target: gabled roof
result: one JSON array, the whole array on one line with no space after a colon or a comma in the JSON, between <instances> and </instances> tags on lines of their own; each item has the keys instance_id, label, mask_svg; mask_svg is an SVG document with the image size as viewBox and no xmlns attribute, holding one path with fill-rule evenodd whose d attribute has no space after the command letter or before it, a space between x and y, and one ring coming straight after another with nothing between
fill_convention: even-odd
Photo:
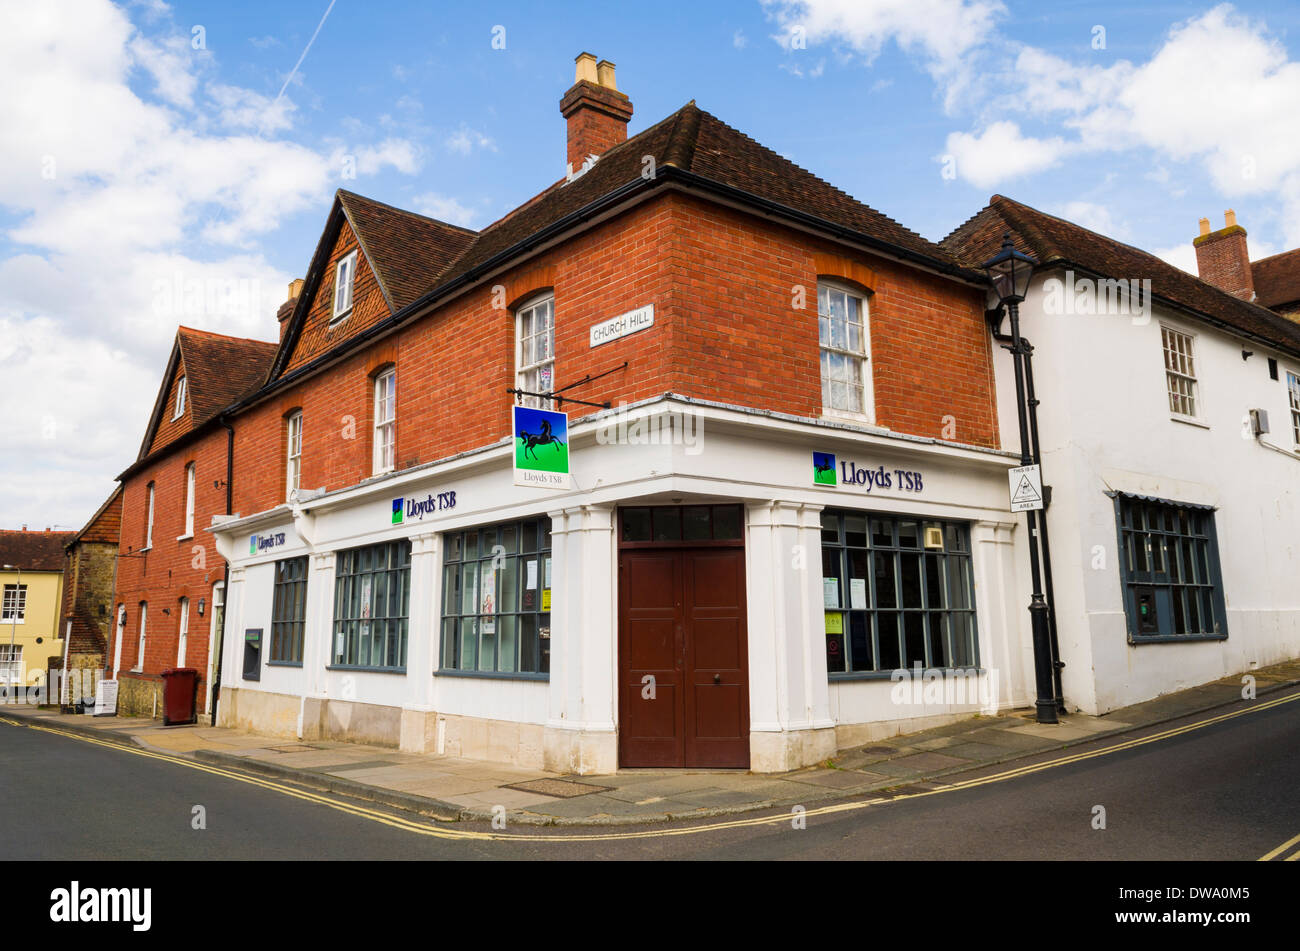
<instances>
[{"instance_id":1,"label":"gabled roof","mask_svg":"<svg viewBox=\"0 0 1300 951\"><path fill-rule=\"evenodd\" d=\"M732 200L760 207L764 213L786 216L837 231L874 248L971 282L982 280L947 249L924 238L703 111L693 101L661 121L605 152L587 171L571 181L559 180L519 207L477 233L340 190L306 276L305 285L271 373L272 382L285 373L344 217L351 225L383 289L392 315L424 304L427 299L473 277L478 271L595 207L651 185L665 177L716 190ZM646 155L654 157L656 178L646 179Z\"/></svg>"},{"instance_id":2,"label":"gabled roof","mask_svg":"<svg viewBox=\"0 0 1300 951\"><path fill-rule=\"evenodd\" d=\"M1254 285L1258 303L1265 307L1273 308L1300 301L1300 248L1255 261L1251 265Z\"/></svg>"},{"instance_id":3,"label":"gabled roof","mask_svg":"<svg viewBox=\"0 0 1300 951\"><path fill-rule=\"evenodd\" d=\"M118 544L120 537L120 531L123 487L119 483L108 498L90 518L81 530L72 535L65 544L65 549L81 541Z\"/></svg>"},{"instance_id":4,"label":"gabled roof","mask_svg":"<svg viewBox=\"0 0 1300 951\"><path fill-rule=\"evenodd\" d=\"M976 267L996 254L1009 231L1017 248L1036 257L1043 264L1073 267L1114 279L1151 279L1152 294L1176 306L1294 354L1300 354L1300 326L1255 303L1244 301L1142 250L1107 237L1005 197L995 194L985 208L960 226L940 243L968 267Z\"/></svg>"},{"instance_id":5,"label":"gabled roof","mask_svg":"<svg viewBox=\"0 0 1300 951\"><path fill-rule=\"evenodd\" d=\"M0 565L10 564L25 572L31 571L62 572L64 568L64 546L76 533L66 531L50 532L0 530Z\"/></svg>"},{"instance_id":6,"label":"gabled roof","mask_svg":"<svg viewBox=\"0 0 1300 951\"><path fill-rule=\"evenodd\" d=\"M168 397L178 370L183 368L185 377L188 423L169 433L165 443L152 450L157 451L209 423L231 404L256 390L265 381L277 348L275 343L233 337L185 327L179 327L149 424L137 458L137 463L149 456L168 404Z\"/></svg>"}]
</instances>

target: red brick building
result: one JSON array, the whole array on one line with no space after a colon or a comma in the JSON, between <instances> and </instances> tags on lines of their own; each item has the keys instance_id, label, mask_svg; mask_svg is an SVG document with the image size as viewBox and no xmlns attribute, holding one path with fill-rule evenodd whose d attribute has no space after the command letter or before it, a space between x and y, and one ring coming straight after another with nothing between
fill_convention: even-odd
<instances>
[{"instance_id":1,"label":"red brick building","mask_svg":"<svg viewBox=\"0 0 1300 951\"><path fill-rule=\"evenodd\" d=\"M267 372L217 415L234 428L230 513L213 532L231 568L218 721L291 735L340 737L592 772L624 765L722 765L785 769L910 722L1023 701L1024 646L1015 631L1013 519L1006 510L1006 471L1016 460L1000 448L983 278L940 248L690 104L628 139L632 102L615 87L613 66L584 55L561 105L569 136L554 161L569 172L521 207L476 233L340 190L303 281L280 312L281 341ZM160 409L126 491L122 550L141 548L145 485L156 484L159 510L176 522L183 465L222 466L224 431L160 434ZM160 607L204 592L220 578L215 552L202 570L184 566L195 533L170 555L155 549L119 590L129 613L150 600L143 676L173 662L175 613L153 634ZM569 488L559 491L517 486L513 405L554 399L568 414ZM890 701L890 674L916 665L969 673L986 696L921 708ZM215 495L199 507L225 512Z\"/></svg>"},{"instance_id":2,"label":"red brick building","mask_svg":"<svg viewBox=\"0 0 1300 951\"><path fill-rule=\"evenodd\" d=\"M118 710L125 714L152 715L160 698L160 671L175 667L194 667L200 671L198 710L204 713L211 679L209 644L216 615L210 608L220 603L225 566L206 531L213 516L229 514L232 484L230 460L234 431L222 413L227 406L262 383L275 350L275 344L229 337L181 327L178 332L137 460L118 477L122 490L118 560L113 600L116 612L111 669L119 683Z\"/></svg>"}]
</instances>

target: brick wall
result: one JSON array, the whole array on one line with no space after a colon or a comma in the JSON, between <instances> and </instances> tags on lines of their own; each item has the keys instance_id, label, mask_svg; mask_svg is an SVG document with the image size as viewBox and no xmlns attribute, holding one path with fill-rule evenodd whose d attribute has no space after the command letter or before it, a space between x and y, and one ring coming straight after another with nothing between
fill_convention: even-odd
<instances>
[{"instance_id":1,"label":"brick wall","mask_svg":"<svg viewBox=\"0 0 1300 951\"><path fill-rule=\"evenodd\" d=\"M556 302L555 380L560 385L628 363L628 367L574 392L577 398L632 402L669 391L813 418L822 415L815 287L820 273L868 285L876 421L892 430L988 446L998 445L990 347L980 291L905 265L861 253L678 193L650 201L500 276L237 418L235 510L244 514L269 509L285 500L285 417L298 409L303 413L302 489L339 489L372 475L373 375L388 364L397 366L397 468L402 469L495 442L510 432L508 387L514 384L514 307L534 292L553 288ZM655 305L655 324L646 331L590 349L589 326L646 304ZM320 328L332 299L332 274L308 312L314 331L305 333L289 365L299 365L320 351ZM348 328L349 335L373 322L376 291L364 263L358 270L357 306L370 315ZM331 262L356 242L345 227ZM804 310L796 309L794 287L805 288ZM575 418L595 410L569 406Z\"/></svg>"},{"instance_id":2,"label":"brick wall","mask_svg":"<svg viewBox=\"0 0 1300 951\"><path fill-rule=\"evenodd\" d=\"M126 605L126 620L118 679L122 686L118 709L127 714L149 714L154 681L161 670L177 666L181 598L191 599L185 666L199 669L199 709L202 713L206 683L211 612L198 616L198 600L211 604L213 585L223 579L225 563L217 553L211 534L205 531L213 515L226 513L225 493L227 433L219 427L189 445L179 448L124 481L120 554L112 611L115 623L117 604ZM195 513L193 538L181 538L185 525L186 465L195 463ZM153 546L146 552L147 485L155 483ZM145 651L141 671L137 673L140 603L148 604Z\"/></svg>"}]
</instances>

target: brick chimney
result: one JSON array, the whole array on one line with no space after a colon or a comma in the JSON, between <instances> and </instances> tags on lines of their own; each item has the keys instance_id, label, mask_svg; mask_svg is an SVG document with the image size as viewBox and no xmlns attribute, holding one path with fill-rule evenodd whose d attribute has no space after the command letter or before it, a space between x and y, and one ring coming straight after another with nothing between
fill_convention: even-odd
<instances>
[{"instance_id":1,"label":"brick chimney","mask_svg":"<svg viewBox=\"0 0 1300 951\"><path fill-rule=\"evenodd\" d=\"M1230 209L1225 212L1225 228L1211 232L1209 219L1201 218L1199 222L1200 234L1194 241L1200 278L1244 300L1251 301L1256 297L1248 250L1246 230L1237 223L1235 212Z\"/></svg>"},{"instance_id":2,"label":"brick chimney","mask_svg":"<svg viewBox=\"0 0 1300 951\"><path fill-rule=\"evenodd\" d=\"M597 62L594 55L584 52L576 58L575 83L565 94L560 103L561 114L567 119L567 158L570 174L580 171L591 155L598 156L627 139L627 125L634 111L628 97L616 89L615 64L605 60Z\"/></svg>"},{"instance_id":3,"label":"brick chimney","mask_svg":"<svg viewBox=\"0 0 1300 951\"><path fill-rule=\"evenodd\" d=\"M280 307L277 312L277 317L280 327L280 341L283 341L288 325L288 320L292 313L305 283L303 279L295 279L288 285L288 298Z\"/></svg>"}]
</instances>

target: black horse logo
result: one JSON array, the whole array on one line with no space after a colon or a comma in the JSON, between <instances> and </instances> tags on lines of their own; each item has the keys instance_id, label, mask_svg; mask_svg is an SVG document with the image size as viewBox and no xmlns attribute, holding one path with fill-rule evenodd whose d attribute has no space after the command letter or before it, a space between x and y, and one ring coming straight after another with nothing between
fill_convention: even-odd
<instances>
[{"instance_id":1,"label":"black horse logo","mask_svg":"<svg viewBox=\"0 0 1300 951\"><path fill-rule=\"evenodd\" d=\"M565 445L563 441L552 434L552 428L548 420L542 419L540 423L540 433L533 434L521 429L517 436L524 441L524 454L527 459L530 454L535 461L536 459L535 447L542 445L554 445L558 448Z\"/></svg>"},{"instance_id":2,"label":"black horse logo","mask_svg":"<svg viewBox=\"0 0 1300 951\"><path fill-rule=\"evenodd\" d=\"M814 465L815 473L819 475L825 473L829 473L833 471L833 465L827 457L823 457L820 459L814 459Z\"/></svg>"}]
</instances>

